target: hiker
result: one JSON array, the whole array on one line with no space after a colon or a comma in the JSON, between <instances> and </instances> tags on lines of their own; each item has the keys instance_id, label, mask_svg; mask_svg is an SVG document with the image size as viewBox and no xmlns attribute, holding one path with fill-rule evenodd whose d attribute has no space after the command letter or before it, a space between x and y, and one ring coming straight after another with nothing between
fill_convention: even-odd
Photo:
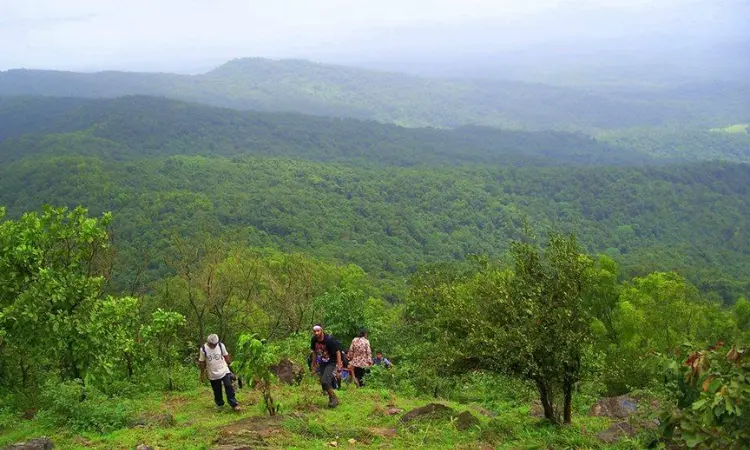
<instances>
[{"instance_id":1,"label":"hiker","mask_svg":"<svg viewBox=\"0 0 750 450\"><path fill-rule=\"evenodd\" d=\"M382 364L386 369L390 369L393 365L388 359L384 357L382 352L378 351L377 353L376 351L376 356L372 361L373 365L380 365Z\"/></svg>"},{"instance_id":2,"label":"hiker","mask_svg":"<svg viewBox=\"0 0 750 450\"><path fill-rule=\"evenodd\" d=\"M241 409L235 397L235 392L233 384L234 376L229 367L231 363L231 355L228 353L224 344L219 341L219 337L215 334L212 334L207 337L205 344L201 346L201 350L199 356L200 378L201 383L205 382L206 376L207 375L214 393L214 400L217 407L220 408L224 406L224 400L222 390L222 384L226 392L227 401L235 411L240 411Z\"/></svg>"},{"instance_id":3,"label":"hiker","mask_svg":"<svg viewBox=\"0 0 750 450\"><path fill-rule=\"evenodd\" d=\"M349 359L350 363L353 368L355 384L359 387L363 387L363 380L366 370L373 364L371 348L366 328L362 328L359 332L359 336L353 339L349 348Z\"/></svg>"},{"instance_id":4,"label":"hiker","mask_svg":"<svg viewBox=\"0 0 750 450\"><path fill-rule=\"evenodd\" d=\"M311 361L312 359L311 373L316 373L319 369L321 385L324 391L328 392L329 400L329 408L335 408L339 403L333 387L335 371L340 371L343 367L340 347L332 337L324 333L323 329L321 325L315 325L313 328L313 335L311 341Z\"/></svg>"}]
</instances>

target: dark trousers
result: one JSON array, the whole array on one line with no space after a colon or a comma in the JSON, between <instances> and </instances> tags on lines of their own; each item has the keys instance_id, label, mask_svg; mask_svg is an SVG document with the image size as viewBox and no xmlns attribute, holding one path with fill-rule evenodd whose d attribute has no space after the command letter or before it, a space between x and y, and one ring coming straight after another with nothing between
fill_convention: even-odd
<instances>
[{"instance_id":1,"label":"dark trousers","mask_svg":"<svg viewBox=\"0 0 750 450\"><path fill-rule=\"evenodd\" d=\"M214 395L215 404L218 406L223 406L224 402L222 390L222 384L224 387L228 403L233 407L237 406L238 403L235 397L235 392L232 383L231 374L226 374L223 378L215 380L210 380Z\"/></svg>"},{"instance_id":2,"label":"dark trousers","mask_svg":"<svg viewBox=\"0 0 750 450\"><path fill-rule=\"evenodd\" d=\"M335 363L330 363L330 362L320 367L321 375L321 383L322 389L326 391L330 389L334 388L335 378L334 374L337 367Z\"/></svg>"},{"instance_id":3,"label":"dark trousers","mask_svg":"<svg viewBox=\"0 0 750 450\"><path fill-rule=\"evenodd\" d=\"M364 386L363 381L363 377L365 376L366 372L366 368L360 367L354 367L354 375L356 379L360 386Z\"/></svg>"}]
</instances>

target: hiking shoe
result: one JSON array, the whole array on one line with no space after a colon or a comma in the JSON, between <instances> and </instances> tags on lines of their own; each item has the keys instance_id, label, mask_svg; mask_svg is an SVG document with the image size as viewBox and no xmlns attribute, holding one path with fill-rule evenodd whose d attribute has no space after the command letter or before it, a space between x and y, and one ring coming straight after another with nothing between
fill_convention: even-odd
<instances>
[{"instance_id":1,"label":"hiking shoe","mask_svg":"<svg viewBox=\"0 0 750 450\"><path fill-rule=\"evenodd\" d=\"M221 405L217 405L216 404L215 409L219 410L223 409L224 405L223 404Z\"/></svg>"},{"instance_id":2,"label":"hiking shoe","mask_svg":"<svg viewBox=\"0 0 750 450\"><path fill-rule=\"evenodd\" d=\"M239 412L243 409L238 405L237 405L233 407L233 410L237 412Z\"/></svg>"},{"instance_id":3,"label":"hiking shoe","mask_svg":"<svg viewBox=\"0 0 750 450\"><path fill-rule=\"evenodd\" d=\"M329 400L328 408L334 408L338 406L339 403L338 398L334 397Z\"/></svg>"}]
</instances>

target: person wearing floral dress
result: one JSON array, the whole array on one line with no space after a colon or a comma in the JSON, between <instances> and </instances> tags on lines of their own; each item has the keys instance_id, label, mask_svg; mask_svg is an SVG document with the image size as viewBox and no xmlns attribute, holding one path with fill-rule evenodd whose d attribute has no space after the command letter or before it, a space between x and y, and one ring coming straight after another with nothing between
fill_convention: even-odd
<instances>
[{"instance_id":1,"label":"person wearing floral dress","mask_svg":"<svg viewBox=\"0 0 750 450\"><path fill-rule=\"evenodd\" d=\"M363 378L367 369L372 365L372 353L370 343L367 336L367 330L362 328L359 333L358 337L354 338L349 348L348 356L350 364L353 368L355 382L359 387L363 387Z\"/></svg>"}]
</instances>

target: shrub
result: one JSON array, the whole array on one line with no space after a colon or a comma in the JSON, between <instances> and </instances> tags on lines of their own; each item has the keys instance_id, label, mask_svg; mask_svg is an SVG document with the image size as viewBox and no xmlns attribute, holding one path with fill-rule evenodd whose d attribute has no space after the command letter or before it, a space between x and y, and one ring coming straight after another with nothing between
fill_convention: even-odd
<instances>
[{"instance_id":1,"label":"shrub","mask_svg":"<svg viewBox=\"0 0 750 450\"><path fill-rule=\"evenodd\" d=\"M60 383L53 381L46 383L42 394L45 407L37 416L37 420L53 425L66 427L74 432L91 431L106 433L124 427L130 420L132 411L131 404L128 400L117 398L108 398L95 388L84 386L80 379Z\"/></svg>"}]
</instances>

